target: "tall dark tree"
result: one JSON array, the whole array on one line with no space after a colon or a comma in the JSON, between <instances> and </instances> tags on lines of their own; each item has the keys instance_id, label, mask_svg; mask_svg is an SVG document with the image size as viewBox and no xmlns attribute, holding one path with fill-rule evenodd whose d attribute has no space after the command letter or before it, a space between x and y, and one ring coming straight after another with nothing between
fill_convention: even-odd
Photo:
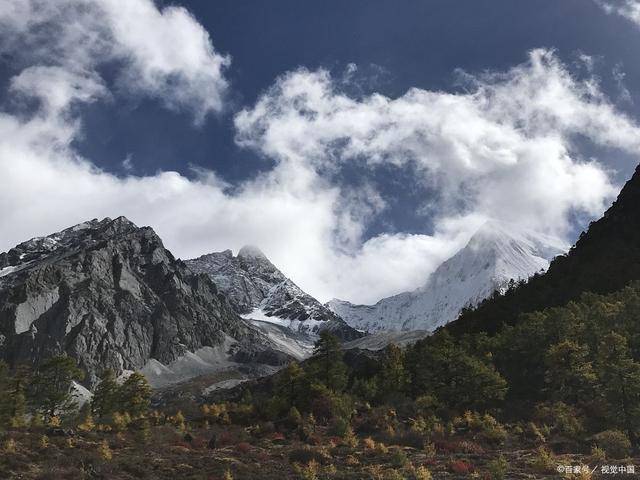
<instances>
[{"instance_id":1,"label":"tall dark tree","mask_svg":"<svg viewBox=\"0 0 640 480\"><path fill-rule=\"evenodd\" d=\"M405 393L407 388L409 377L405 367L405 355L403 350L395 344L391 344L387 348L382 362L382 366L378 376L377 386L380 396L387 397Z\"/></svg>"},{"instance_id":2,"label":"tall dark tree","mask_svg":"<svg viewBox=\"0 0 640 480\"><path fill-rule=\"evenodd\" d=\"M310 363L310 368L312 376L323 384L328 388L336 392L343 391L347 384L347 369L343 359L343 354L338 338L325 330L320 333L320 337L315 344L314 355Z\"/></svg>"},{"instance_id":3,"label":"tall dark tree","mask_svg":"<svg viewBox=\"0 0 640 480\"><path fill-rule=\"evenodd\" d=\"M593 398L596 376L592 364L589 359L589 348L572 340L566 340L550 346L545 357L546 373L546 382L548 386L550 398L569 403L577 404L583 399L589 399Z\"/></svg>"},{"instance_id":4,"label":"tall dark tree","mask_svg":"<svg viewBox=\"0 0 640 480\"><path fill-rule=\"evenodd\" d=\"M91 410L93 415L98 418L105 418L116 411L118 410L120 399L120 387L117 382L115 374L113 370L107 369L102 375L100 383L96 387L91 404Z\"/></svg>"},{"instance_id":5,"label":"tall dark tree","mask_svg":"<svg viewBox=\"0 0 640 480\"><path fill-rule=\"evenodd\" d=\"M632 441L637 444L640 431L640 363L634 361L630 354L626 338L618 333L611 332L602 339L598 352L596 363L596 368L601 390L604 394L608 405L608 415L611 423L626 431Z\"/></svg>"},{"instance_id":6,"label":"tall dark tree","mask_svg":"<svg viewBox=\"0 0 640 480\"><path fill-rule=\"evenodd\" d=\"M120 398L120 406L119 411L128 413L134 417L144 415L148 412L150 404L152 390L145 376L138 372L134 372L127 378L120 388L119 392Z\"/></svg>"},{"instance_id":7,"label":"tall dark tree","mask_svg":"<svg viewBox=\"0 0 640 480\"><path fill-rule=\"evenodd\" d=\"M304 381L305 373L304 371L297 362L291 362L280 374L277 379L276 390L277 394L282 398L286 400L288 408L300 405L306 386Z\"/></svg>"},{"instance_id":8,"label":"tall dark tree","mask_svg":"<svg viewBox=\"0 0 640 480\"><path fill-rule=\"evenodd\" d=\"M77 408L77 404L72 394L72 382L84 379L84 372L78 368L74 359L66 356L55 356L42 363L36 370L30 385L30 400L35 409L50 417L60 414L65 414Z\"/></svg>"}]
</instances>

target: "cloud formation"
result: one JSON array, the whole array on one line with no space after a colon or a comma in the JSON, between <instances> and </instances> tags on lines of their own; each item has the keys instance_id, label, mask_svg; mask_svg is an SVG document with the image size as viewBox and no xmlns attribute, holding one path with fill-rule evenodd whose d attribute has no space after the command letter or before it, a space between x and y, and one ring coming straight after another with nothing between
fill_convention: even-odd
<instances>
[{"instance_id":1,"label":"cloud formation","mask_svg":"<svg viewBox=\"0 0 640 480\"><path fill-rule=\"evenodd\" d=\"M207 33L186 10L171 6L160 11L150 0L63 0L56 2L10 0L0 5L1 44L18 72L9 84L15 105L0 112L0 251L35 235L43 235L94 217L125 215L140 225L152 225L174 252L184 258L254 243L303 288L323 300L336 296L357 302L374 302L381 297L417 287L438 264L456 251L485 219L494 217L560 236L566 232L572 212L597 216L616 192L603 165L581 158L573 137L582 136L597 144L627 151L637 151L640 128L604 99L595 79L576 80L551 51L535 50L526 62L506 72L477 76L462 75L467 87L461 94L413 89L397 99L378 94L355 96L343 92L341 83L324 70L285 73L256 103L235 115L238 144L275 159L274 168L239 185L229 186L213 172L194 167L190 176L165 171L149 176L116 176L100 169L73 149L73 140L82 134L82 120L75 106L120 95L151 96L170 109L191 111L197 120L224 107L226 57L215 52ZM355 163L373 170L387 166L412 172L415 185L436 194L427 198L435 227L432 235L390 232L366 239L366 228L388 205L371 175L354 186L339 181L344 168ZM117 81L110 84L99 73L104 62L114 62ZM145 27L130 28L130 18L137 18Z\"/></svg>"},{"instance_id":2,"label":"cloud formation","mask_svg":"<svg viewBox=\"0 0 640 480\"><path fill-rule=\"evenodd\" d=\"M595 0L599 5L604 8L607 13L612 13L620 15L640 26L640 0Z\"/></svg>"},{"instance_id":3,"label":"cloud formation","mask_svg":"<svg viewBox=\"0 0 640 480\"><path fill-rule=\"evenodd\" d=\"M0 26L3 30L3 45L0 50L14 56L25 64L42 65L30 73L32 82L47 82L50 71L43 67L63 68L67 87L93 79L100 83L96 69L117 64L119 75L117 79L121 92L155 98L172 110L191 112L199 124L208 113L221 111L228 84L223 72L230 62L230 58L220 54L214 49L208 32L183 7L169 6L161 10L150 0L60 0L53 2L45 0L6 0L0 8ZM57 82L55 86L63 88L63 83Z\"/></svg>"},{"instance_id":4,"label":"cloud formation","mask_svg":"<svg viewBox=\"0 0 640 480\"><path fill-rule=\"evenodd\" d=\"M438 217L445 218L463 213L496 218L560 236L567 232L569 212L580 211L592 216L597 214L615 191L603 167L594 161L581 161L573 140L580 135L599 145L633 151L640 146L637 125L607 102L594 79L580 81L573 77L550 50L534 50L527 62L506 72L475 77L463 75L469 91L456 94L413 89L397 99L377 94L361 98L352 98L340 91L340 86L325 70L309 71L303 69L283 75L254 107L241 112L235 117L239 144L287 162L311 163L318 171L339 168L349 162L358 162L373 168L383 164L415 168L417 180L439 193L433 201Z\"/></svg>"}]
</instances>

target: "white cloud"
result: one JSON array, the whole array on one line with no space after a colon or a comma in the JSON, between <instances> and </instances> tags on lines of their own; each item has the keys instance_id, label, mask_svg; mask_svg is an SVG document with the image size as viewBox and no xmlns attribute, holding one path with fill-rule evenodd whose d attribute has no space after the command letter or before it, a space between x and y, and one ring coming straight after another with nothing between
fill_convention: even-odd
<instances>
[{"instance_id":1,"label":"white cloud","mask_svg":"<svg viewBox=\"0 0 640 480\"><path fill-rule=\"evenodd\" d=\"M579 81L571 75L551 51L537 50L531 53L528 62L503 73L477 77L465 76L470 92L455 94L414 89L395 99L376 94L362 98L352 98L341 92L327 71L300 70L283 75L271 89L262 96L253 108L242 111L235 117L239 144L287 162L312 163L318 170L339 168L348 162L359 162L374 168L381 164L416 167L421 182L437 189L440 195L435 204L441 218L463 214L472 214L498 218L556 235L567 233L569 212L578 210L596 216L615 192L603 166L593 161L582 161L576 151L575 137L582 136L597 144L633 152L640 146L638 125L618 112L604 97L594 79Z\"/></svg>"},{"instance_id":2,"label":"white cloud","mask_svg":"<svg viewBox=\"0 0 640 480\"><path fill-rule=\"evenodd\" d=\"M6 0L0 8L0 28L4 29L2 50L7 51L28 63L40 64L44 69L52 65L65 68L67 76L78 76L85 79L96 76L95 69L109 63L118 62L122 64L118 81L121 91L134 95L143 95L156 98L172 110L192 112L198 124L209 113L222 110L228 83L224 76L224 69L230 62L229 57L217 53L206 30L183 7L171 6L159 10L152 0L59 0L52 2L45 0ZM31 72L34 82L36 73L43 73L42 83L48 81L47 70L37 69ZM67 79L70 86L73 79Z\"/></svg>"},{"instance_id":3,"label":"white cloud","mask_svg":"<svg viewBox=\"0 0 640 480\"><path fill-rule=\"evenodd\" d=\"M238 142L275 159L275 168L233 188L209 171L195 168L191 179L172 171L152 175L119 177L103 171L73 150L72 141L83 133L75 104L104 100L125 93L158 97L170 108L191 110L199 120L208 112L220 110L226 84L222 72L228 60L215 52L204 29L184 10L173 6L159 11L149 0L40 2L8 1L0 4L1 44L22 70L10 83L16 101L40 100L35 110L0 112L0 251L32 236L46 234L93 217L125 215L140 225L152 225L174 252L184 258L250 243L258 245L302 287L323 300L336 296L364 303L418 286L439 263L453 253L486 217L497 217L549 232L564 233L569 213L580 210L596 216L615 192L602 165L578 160L571 141L574 135L584 135L599 144L631 151L637 149L638 127L606 102L594 81L576 81L550 52L535 51L528 62L505 73L469 79L469 93L454 94L413 89L395 100L378 94L356 98L345 95L327 72L299 70L285 75L251 107L236 115ZM367 224L387 207L372 178L364 178L359 187L340 186L333 181L348 162L359 162L373 169L386 163L414 170L416 184L436 189L438 195L429 201L436 214L434 234L390 233L367 239L363 237ZM109 88L96 68L105 59L118 62L118 88ZM128 21L138 16L137 31ZM184 56L173 50L178 44Z\"/></svg>"},{"instance_id":4,"label":"white cloud","mask_svg":"<svg viewBox=\"0 0 640 480\"><path fill-rule=\"evenodd\" d=\"M640 0L596 0L597 3L604 8L607 13L614 13L622 16L640 26Z\"/></svg>"}]
</instances>

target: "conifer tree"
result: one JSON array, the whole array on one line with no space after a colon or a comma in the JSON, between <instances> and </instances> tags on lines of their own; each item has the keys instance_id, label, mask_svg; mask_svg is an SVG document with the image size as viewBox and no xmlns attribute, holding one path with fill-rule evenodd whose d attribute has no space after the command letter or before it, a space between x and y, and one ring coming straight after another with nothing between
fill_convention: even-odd
<instances>
[{"instance_id":1,"label":"conifer tree","mask_svg":"<svg viewBox=\"0 0 640 480\"><path fill-rule=\"evenodd\" d=\"M592 364L588 359L589 353L588 347L571 340L565 340L550 347L545 357L545 364L547 368L545 380L549 387L550 398L569 403L578 404L581 398L588 399L593 397L593 387L596 380L596 376Z\"/></svg>"},{"instance_id":2,"label":"conifer tree","mask_svg":"<svg viewBox=\"0 0 640 480\"><path fill-rule=\"evenodd\" d=\"M138 372L134 372L127 378L120 388L120 410L129 414L134 417L145 415L148 411L150 405L151 393L151 388L145 376Z\"/></svg>"},{"instance_id":3,"label":"conifer tree","mask_svg":"<svg viewBox=\"0 0 640 480\"><path fill-rule=\"evenodd\" d=\"M41 411L50 418L59 413L64 414L76 408L77 404L72 395L72 382L84 379L84 372L77 367L75 360L66 356L54 356L42 363L37 369L30 385L30 398L36 410Z\"/></svg>"},{"instance_id":4,"label":"conifer tree","mask_svg":"<svg viewBox=\"0 0 640 480\"><path fill-rule=\"evenodd\" d=\"M395 394L401 394L405 393L408 381L408 375L405 369L405 359L404 351L395 344L391 344L386 350L378 380L377 385L380 394L384 396Z\"/></svg>"},{"instance_id":5,"label":"conifer tree","mask_svg":"<svg viewBox=\"0 0 640 480\"><path fill-rule=\"evenodd\" d=\"M630 354L626 337L612 331L602 339L599 347L596 364L596 368L601 389L608 404L608 415L611 422L620 428L626 430L629 437L635 445L638 441L638 433L640 429L640 363L634 361Z\"/></svg>"},{"instance_id":6,"label":"conifer tree","mask_svg":"<svg viewBox=\"0 0 640 480\"><path fill-rule=\"evenodd\" d=\"M304 378L304 371L297 362L291 362L281 373L278 377L276 387L277 394L286 401L289 408L299 405L298 401L303 394L303 387L302 383Z\"/></svg>"},{"instance_id":7,"label":"conifer tree","mask_svg":"<svg viewBox=\"0 0 640 480\"><path fill-rule=\"evenodd\" d=\"M343 361L343 357L341 347L337 338L329 332L325 330L320 333L320 337L315 344L314 351L314 357L310 363L313 376L328 388L336 392L340 392L346 387L347 381L347 368Z\"/></svg>"},{"instance_id":8,"label":"conifer tree","mask_svg":"<svg viewBox=\"0 0 640 480\"><path fill-rule=\"evenodd\" d=\"M107 369L102 375L100 383L96 387L91 404L91 411L96 418L105 418L116 411L118 410L120 399L120 387L117 382L115 374L113 370Z\"/></svg>"}]
</instances>

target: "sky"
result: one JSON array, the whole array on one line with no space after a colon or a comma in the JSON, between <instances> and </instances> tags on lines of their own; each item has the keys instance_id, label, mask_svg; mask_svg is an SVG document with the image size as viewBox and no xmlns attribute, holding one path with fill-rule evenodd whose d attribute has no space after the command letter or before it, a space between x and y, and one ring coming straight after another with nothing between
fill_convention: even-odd
<instances>
[{"instance_id":1,"label":"sky","mask_svg":"<svg viewBox=\"0 0 640 480\"><path fill-rule=\"evenodd\" d=\"M258 246L291 279L322 302L337 297L363 304L420 286L440 263L455 253L486 220L495 219L510 226L555 236L568 244L607 208L640 159L640 0L272 0L161 1L143 0L6 0L0 3L0 252L28 239L53 232L88 219L125 215L139 225L151 225L174 254L184 259L250 244Z\"/></svg>"}]
</instances>

